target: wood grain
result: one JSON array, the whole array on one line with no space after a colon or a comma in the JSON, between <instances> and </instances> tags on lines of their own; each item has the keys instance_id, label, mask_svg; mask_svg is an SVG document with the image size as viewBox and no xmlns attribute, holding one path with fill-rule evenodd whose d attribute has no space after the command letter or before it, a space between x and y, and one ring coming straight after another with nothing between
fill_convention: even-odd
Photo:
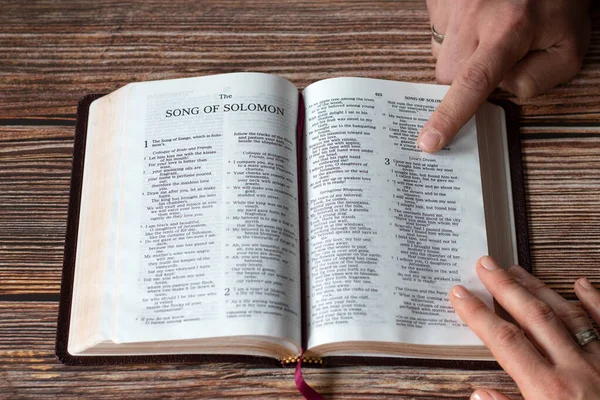
<instances>
[{"instance_id":1,"label":"wood grain","mask_svg":"<svg viewBox=\"0 0 600 400\"><path fill-rule=\"evenodd\" d=\"M33 2L0 1L0 238L0 399L47 398L300 398L293 384L293 370L230 364L194 365L190 364L95 367L64 367L54 359L54 341L71 168L75 109L78 99L86 93L108 92L132 81L185 77L236 71L261 71L282 75L301 88L317 80L337 76L362 76L433 83L435 66L431 53L428 17L423 0L362 2L348 1L194 1L188 0L123 2L116 0L98 2L41 0ZM573 299L572 282L583 274L600 286L600 98L600 12L594 12L592 42L583 69L576 78L542 96L520 102L526 190L534 273L559 292ZM349 367L306 371L307 380L329 398L407 398L416 399L467 398L474 387L491 387L519 399L516 386L504 372L443 370L395 367ZM494 96L519 101L499 92Z\"/></svg>"},{"instance_id":2,"label":"wood grain","mask_svg":"<svg viewBox=\"0 0 600 400\"><path fill-rule=\"evenodd\" d=\"M523 128L523 150L532 257L535 274L561 293L573 298L572 284L577 277L586 276L600 286L600 215L600 128L560 127ZM73 127L34 127L0 127L0 201L0 294L37 294L46 293L59 294L70 177Z\"/></svg>"},{"instance_id":3,"label":"wood grain","mask_svg":"<svg viewBox=\"0 0 600 400\"><path fill-rule=\"evenodd\" d=\"M0 361L0 398L10 399L27 397L64 398L88 397L101 398L182 398L186 396L210 398L240 398L252 396L262 398L299 398L293 383L293 370L261 368L246 365L224 364L197 365L191 364L94 367L66 367L56 362L53 355L57 304L31 302L0 303ZM347 393L353 393L346 398L362 398L377 393L380 398L403 396L422 399L467 398L474 387L488 387L502 390L509 394L516 395L514 384L503 371L468 371L469 379L461 378L465 372L455 370L391 367L344 367L327 369L305 369L306 379L326 396L337 396Z\"/></svg>"},{"instance_id":4,"label":"wood grain","mask_svg":"<svg viewBox=\"0 0 600 400\"><path fill-rule=\"evenodd\" d=\"M87 1L60 2L47 0L26 3L3 1L0 23L0 118L73 118L77 100L85 94L109 92L129 82L203 75L237 71L260 71L280 75L303 87L317 80L337 76L364 76L407 81L434 82L434 61L430 52L429 20L424 0L364 2L326 1L206 1L202 2L180 1L165 2L157 0L129 4L116 0L97 2L91 7ZM568 84L551 90L548 94L523 102L523 124L597 124L600 120L600 30L600 12L593 15L594 27L592 44L581 73Z\"/></svg>"},{"instance_id":5,"label":"wood grain","mask_svg":"<svg viewBox=\"0 0 600 400\"><path fill-rule=\"evenodd\" d=\"M587 137L554 139L535 139L523 141L525 177L532 261L535 274L560 293L573 299L573 284L576 278L587 275L596 285L600 285L600 202L600 135Z\"/></svg>"}]
</instances>

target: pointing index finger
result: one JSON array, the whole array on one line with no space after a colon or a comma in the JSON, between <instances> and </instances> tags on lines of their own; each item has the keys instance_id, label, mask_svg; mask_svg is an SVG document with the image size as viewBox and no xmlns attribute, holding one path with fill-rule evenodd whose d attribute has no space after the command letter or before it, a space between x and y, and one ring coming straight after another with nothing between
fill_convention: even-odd
<instances>
[{"instance_id":1,"label":"pointing index finger","mask_svg":"<svg viewBox=\"0 0 600 400\"><path fill-rule=\"evenodd\" d=\"M429 120L424 126L417 141L420 148L427 152L435 152L441 149L450 142L462 127L466 124L489 95L498 85L503 77L519 59L509 49L498 46L491 46L480 44L475 52L458 73L446 95Z\"/></svg>"}]
</instances>

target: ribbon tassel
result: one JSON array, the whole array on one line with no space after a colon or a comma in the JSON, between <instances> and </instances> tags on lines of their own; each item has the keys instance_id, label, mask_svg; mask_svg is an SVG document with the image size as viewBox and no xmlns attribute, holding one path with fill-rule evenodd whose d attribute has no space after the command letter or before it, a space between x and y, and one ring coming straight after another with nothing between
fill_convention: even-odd
<instances>
[{"instance_id":1,"label":"ribbon tassel","mask_svg":"<svg viewBox=\"0 0 600 400\"><path fill-rule=\"evenodd\" d=\"M302 371L302 364L304 352L298 357L298 359L294 376L297 389L302 394L305 399L310 400L325 400L318 392L308 385L308 384L304 379Z\"/></svg>"}]
</instances>

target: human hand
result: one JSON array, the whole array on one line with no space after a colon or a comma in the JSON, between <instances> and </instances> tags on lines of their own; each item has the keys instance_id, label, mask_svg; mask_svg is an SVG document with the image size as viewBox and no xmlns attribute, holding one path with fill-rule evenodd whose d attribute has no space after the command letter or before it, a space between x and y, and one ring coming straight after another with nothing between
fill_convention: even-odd
<instances>
[{"instance_id":1,"label":"human hand","mask_svg":"<svg viewBox=\"0 0 600 400\"><path fill-rule=\"evenodd\" d=\"M488 347L504 370L514 379L525 398L545 400L560 399L598 399L600 395L600 340L595 340L581 346L573 339L574 335L592 328L591 322L583 309L569 302L522 268L514 265L507 271L503 269L490 257L483 257L476 263L478 276L498 302L521 326L523 330L499 317L474 295L462 286L454 286L450 293L450 301L459 316ZM585 279L579 279L574 286L576 295L597 323L600 323L600 293ZM478 388L471 396L471 400L508 400L506 396L494 390Z\"/></svg>"},{"instance_id":2,"label":"human hand","mask_svg":"<svg viewBox=\"0 0 600 400\"><path fill-rule=\"evenodd\" d=\"M574 77L580 69L588 47L590 35L589 0L427 0L430 20L436 31L445 35L442 46L432 39L432 52L437 59L436 78L439 83L452 84L446 96L421 131L417 143L425 152L436 152L448 144L495 88L499 86L521 98L530 98Z\"/></svg>"}]
</instances>

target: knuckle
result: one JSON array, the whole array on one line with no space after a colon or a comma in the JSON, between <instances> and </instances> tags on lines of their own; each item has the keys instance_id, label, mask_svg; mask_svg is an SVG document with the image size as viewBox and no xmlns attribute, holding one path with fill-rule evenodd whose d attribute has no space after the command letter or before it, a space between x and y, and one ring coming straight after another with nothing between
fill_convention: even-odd
<instances>
[{"instance_id":1,"label":"knuckle","mask_svg":"<svg viewBox=\"0 0 600 400\"><path fill-rule=\"evenodd\" d=\"M487 20L488 39L487 41L497 48L501 54L519 54L523 56L528 48L531 37L532 23L531 13L528 6L514 2L504 2L502 7L498 12L497 18L491 18Z\"/></svg>"},{"instance_id":2,"label":"knuckle","mask_svg":"<svg viewBox=\"0 0 600 400\"><path fill-rule=\"evenodd\" d=\"M520 284L515 281L512 277L507 276L503 276L496 281L495 285L499 290L501 292L510 292L516 290L520 288Z\"/></svg>"},{"instance_id":3,"label":"knuckle","mask_svg":"<svg viewBox=\"0 0 600 400\"><path fill-rule=\"evenodd\" d=\"M469 91L475 91L479 92L491 90L495 85L495 81L489 67L482 63L476 61L464 69L456 78L456 83Z\"/></svg>"},{"instance_id":4,"label":"knuckle","mask_svg":"<svg viewBox=\"0 0 600 400\"><path fill-rule=\"evenodd\" d=\"M479 319L481 316L489 311L488 307L483 303L480 301L478 301L473 303L470 310L471 317L472 315L473 319Z\"/></svg>"},{"instance_id":5,"label":"knuckle","mask_svg":"<svg viewBox=\"0 0 600 400\"><path fill-rule=\"evenodd\" d=\"M435 73L436 80L438 83L447 85L452 83L454 76L453 76L448 72L450 68L446 68L438 62L438 64ZM436 53L433 55L437 57Z\"/></svg>"},{"instance_id":6,"label":"knuckle","mask_svg":"<svg viewBox=\"0 0 600 400\"><path fill-rule=\"evenodd\" d=\"M581 307L570 303L566 303L556 306L554 309L554 311L559 318L564 321L588 320L587 314Z\"/></svg>"},{"instance_id":7,"label":"knuckle","mask_svg":"<svg viewBox=\"0 0 600 400\"><path fill-rule=\"evenodd\" d=\"M509 31L513 32L517 31L522 32L529 24L531 8L530 2L506 2L504 7L503 14L506 20L506 24L505 26Z\"/></svg>"},{"instance_id":8,"label":"knuckle","mask_svg":"<svg viewBox=\"0 0 600 400\"><path fill-rule=\"evenodd\" d=\"M554 310L547 304L541 301L536 301L529 309L526 314L526 320L528 323L533 325L546 324L553 321L556 317Z\"/></svg>"},{"instance_id":9,"label":"knuckle","mask_svg":"<svg viewBox=\"0 0 600 400\"><path fill-rule=\"evenodd\" d=\"M536 294L544 290L547 286L541 281L532 279L528 281L523 285L527 288L527 289Z\"/></svg>"},{"instance_id":10,"label":"knuckle","mask_svg":"<svg viewBox=\"0 0 600 400\"><path fill-rule=\"evenodd\" d=\"M515 345L515 343L518 343L525 339L523 332L516 326L507 322L503 322L498 324L494 330L493 335L497 344L502 347L506 347Z\"/></svg>"},{"instance_id":11,"label":"knuckle","mask_svg":"<svg viewBox=\"0 0 600 400\"><path fill-rule=\"evenodd\" d=\"M455 124L454 119L455 121L457 113L455 109L450 105L446 104L442 107L443 106L438 107L434 113L435 117L430 120L431 127L439 132L447 132L448 130L452 130Z\"/></svg>"},{"instance_id":12,"label":"knuckle","mask_svg":"<svg viewBox=\"0 0 600 400\"><path fill-rule=\"evenodd\" d=\"M594 395L590 396L589 393L586 393L589 386L583 386L576 380L570 379L563 375L556 374L550 378L543 379L543 386L545 389L545 393L554 394L553 398L568 399L572 400L598 398ZM587 375L591 377L598 374L598 371L588 371L585 364L579 364L578 366L580 369L578 375L583 376ZM590 375L589 372L593 372Z\"/></svg>"}]
</instances>

